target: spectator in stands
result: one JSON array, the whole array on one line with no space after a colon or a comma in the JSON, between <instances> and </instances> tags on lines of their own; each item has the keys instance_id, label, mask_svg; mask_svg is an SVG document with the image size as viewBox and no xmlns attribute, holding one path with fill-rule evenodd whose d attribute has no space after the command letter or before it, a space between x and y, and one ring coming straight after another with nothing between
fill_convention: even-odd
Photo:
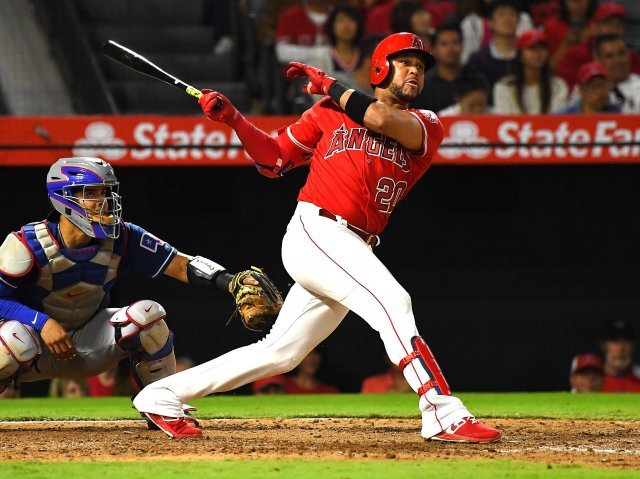
<instances>
[{"instance_id":1,"label":"spectator in stands","mask_svg":"<svg viewBox=\"0 0 640 479\"><path fill-rule=\"evenodd\" d=\"M320 350L316 348L307 355L293 372L293 375L287 377L287 393L292 394L309 394L332 393L339 393L338 387L322 382L317 376L320 369L323 358Z\"/></svg>"},{"instance_id":2,"label":"spectator in stands","mask_svg":"<svg viewBox=\"0 0 640 479\"><path fill-rule=\"evenodd\" d=\"M253 394L257 395L280 394L287 394L288 382L287 377L283 375L278 375L260 379L252 383L252 388Z\"/></svg>"},{"instance_id":3,"label":"spectator in stands","mask_svg":"<svg viewBox=\"0 0 640 479\"><path fill-rule=\"evenodd\" d=\"M176 373L189 369L194 366L195 366L195 361L189 357L185 356L181 356L183 357L178 357L176 360Z\"/></svg>"},{"instance_id":4,"label":"spectator in stands","mask_svg":"<svg viewBox=\"0 0 640 479\"><path fill-rule=\"evenodd\" d=\"M322 355L319 349L316 348L307 355L293 372L291 375L278 375L265 378L255 381L252 385L253 394L310 394L337 393L340 391L335 386L322 382L318 377L318 373L320 369L322 361Z\"/></svg>"},{"instance_id":5,"label":"spectator in stands","mask_svg":"<svg viewBox=\"0 0 640 479\"><path fill-rule=\"evenodd\" d=\"M300 0L265 0L261 8L254 8L254 13L259 15L258 37L261 42L272 43L274 42L280 18L284 12L292 7L299 6Z\"/></svg>"},{"instance_id":6,"label":"spectator in stands","mask_svg":"<svg viewBox=\"0 0 640 479\"><path fill-rule=\"evenodd\" d=\"M500 80L494 87L494 113L503 114L546 114L566 105L568 100L568 86L560 77L550 75L549 59L547 42L543 31L532 29L524 32L517 38L516 47L518 51L515 73Z\"/></svg>"},{"instance_id":7,"label":"spectator in stands","mask_svg":"<svg viewBox=\"0 0 640 479\"><path fill-rule=\"evenodd\" d=\"M468 62L468 66L484 74L492 85L502 77L512 74L515 70L517 53L516 46L516 33L519 11L513 0L494 0L490 5L489 24L493 36L489 44L472 55Z\"/></svg>"},{"instance_id":8,"label":"spectator in stands","mask_svg":"<svg viewBox=\"0 0 640 479\"><path fill-rule=\"evenodd\" d=\"M610 96L612 89L612 85L609 79L607 70L598 62L589 62L580 67L577 75L578 89L581 99L570 104L555 111L555 113L562 114L586 114L609 113L619 113L621 108L610 101Z\"/></svg>"},{"instance_id":9,"label":"spectator in stands","mask_svg":"<svg viewBox=\"0 0 640 479\"><path fill-rule=\"evenodd\" d=\"M1 393L0 394L0 399L13 399L20 398L21 396L20 390L16 388L13 384L11 384Z\"/></svg>"},{"instance_id":10,"label":"spectator in stands","mask_svg":"<svg viewBox=\"0 0 640 479\"><path fill-rule=\"evenodd\" d=\"M579 354L574 357L571 364L569 380L571 388L571 392L575 393L596 392L602 391L603 385L603 365L602 360L597 354Z\"/></svg>"},{"instance_id":11,"label":"spectator in stands","mask_svg":"<svg viewBox=\"0 0 640 479\"><path fill-rule=\"evenodd\" d=\"M463 83L473 80L487 81L480 73L467 66L463 66L461 62L462 40L462 34L458 25L445 25L437 28L431 40L432 53L437 62L435 67L431 69L425 74L424 87L422 91L411 104L413 108L427 109L438 112L456 103L455 94Z\"/></svg>"},{"instance_id":12,"label":"spectator in stands","mask_svg":"<svg viewBox=\"0 0 640 479\"><path fill-rule=\"evenodd\" d=\"M431 29L445 23L445 17L446 9L441 8L441 4L436 3L429 0L392 0L385 3L380 4L371 8L366 18L365 27L365 35L379 35L386 36L393 33L392 17L392 13L395 7L401 4L420 4L430 17L429 22ZM424 23L424 14L422 21Z\"/></svg>"},{"instance_id":13,"label":"spectator in stands","mask_svg":"<svg viewBox=\"0 0 640 479\"><path fill-rule=\"evenodd\" d=\"M387 364L387 369L384 373L367 377L363 382L361 388L361 393L377 393L400 392L411 392L412 390L398 366L390 362L387 356L384 357Z\"/></svg>"},{"instance_id":14,"label":"spectator in stands","mask_svg":"<svg viewBox=\"0 0 640 479\"><path fill-rule=\"evenodd\" d=\"M466 64L474 53L483 48L489 45L492 37L492 32L487 18L490 14L492 6L493 0L462 0L458 2L458 16L462 19L460 23L463 40L462 63ZM519 14L516 32L517 35L526 30L533 28L532 20L529 14L522 10Z\"/></svg>"},{"instance_id":15,"label":"spectator in stands","mask_svg":"<svg viewBox=\"0 0 640 479\"><path fill-rule=\"evenodd\" d=\"M332 10L326 24L326 31L329 39L332 68L325 73L335 76L340 73L349 76L355 72L362 62L362 55L360 45L364 29L364 23L360 12L356 7L349 5L339 5Z\"/></svg>"},{"instance_id":16,"label":"spectator in stands","mask_svg":"<svg viewBox=\"0 0 640 479\"><path fill-rule=\"evenodd\" d=\"M384 37L378 36L371 36L364 39L361 44L362 58L361 62L358 68L347 78L342 77L340 81L344 83L348 88L353 88L365 92L372 93L373 91L370 82L370 58L376 46Z\"/></svg>"},{"instance_id":17,"label":"spectator in stands","mask_svg":"<svg viewBox=\"0 0 640 479\"><path fill-rule=\"evenodd\" d=\"M588 37L582 42L567 49L556 69L556 73L561 76L566 80L570 87L574 86L576 73L581 65L595 59L593 55L597 38L604 35L615 35L624 36L626 25L626 14L624 8L620 5L616 3L604 3L598 7L593 17ZM630 48L632 71L636 73L640 73L640 54L634 50Z\"/></svg>"},{"instance_id":18,"label":"spectator in stands","mask_svg":"<svg viewBox=\"0 0 640 479\"><path fill-rule=\"evenodd\" d=\"M55 378L51 380L49 390L49 397L71 398L80 397L84 397L89 395L89 387L86 378Z\"/></svg>"},{"instance_id":19,"label":"spectator in stands","mask_svg":"<svg viewBox=\"0 0 640 479\"><path fill-rule=\"evenodd\" d=\"M327 0L300 0L299 5L291 7L283 12L279 19L275 42L275 50L278 61L284 67L291 61L296 61L316 66L324 71L332 71L332 63L329 43L326 33L326 23L329 17L331 1ZM305 82L303 78L288 84L284 102L291 107L292 113L300 113L311 107L315 101L319 100L321 96L312 97L300 91Z\"/></svg>"},{"instance_id":20,"label":"spectator in stands","mask_svg":"<svg viewBox=\"0 0 640 479\"><path fill-rule=\"evenodd\" d=\"M621 107L623 113L640 113L640 75L631 72L631 50L626 44L621 36L614 34L598 36L594 46L594 58L602 64L608 72L609 78L613 83L614 86L612 91L613 101Z\"/></svg>"},{"instance_id":21,"label":"spectator in stands","mask_svg":"<svg viewBox=\"0 0 640 479\"><path fill-rule=\"evenodd\" d=\"M88 395L93 397L114 396L132 396L136 394L136 389L130 375L130 367L128 359L121 361L116 367L111 368L96 376L87 378L88 388Z\"/></svg>"},{"instance_id":22,"label":"spectator in stands","mask_svg":"<svg viewBox=\"0 0 640 479\"><path fill-rule=\"evenodd\" d=\"M485 81L478 79L470 79L457 86L457 90L454 94L455 104L437 112L440 117L449 116L466 115L489 114L493 112L489 105L487 88Z\"/></svg>"},{"instance_id":23,"label":"spectator in stands","mask_svg":"<svg viewBox=\"0 0 640 479\"><path fill-rule=\"evenodd\" d=\"M636 343L633 326L629 322L622 320L614 320L607 323L601 339L600 345L604 355L604 377L603 392L640 392L640 366L632 364Z\"/></svg>"},{"instance_id":24,"label":"spectator in stands","mask_svg":"<svg viewBox=\"0 0 640 479\"><path fill-rule=\"evenodd\" d=\"M278 60L281 64L288 64L291 60L314 65L325 70L329 69L331 65L326 65L328 45L328 40L325 30L325 25L329 16L331 2L327 0L301 0L299 5L291 7L283 12L279 19L275 40L276 53Z\"/></svg>"},{"instance_id":25,"label":"spectator in stands","mask_svg":"<svg viewBox=\"0 0 640 479\"><path fill-rule=\"evenodd\" d=\"M529 13L535 27L542 27L546 20L559 14L559 6L560 0L528 0L525 2L527 5L526 9Z\"/></svg>"},{"instance_id":26,"label":"spectator in stands","mask_svg":"<svg viewBox=\"0 0 640 479\"><path fill-rule=\"evenodd\" d=\"M561 0L560 7L560 11L558 15L550 18L544 23L544 29L547 36L551 58L550 62L553 71L555 71L557 65L564 55L567 49L572 46L580 43L588 38L591 34L588 29L590 21L598 5L598 0Z\"/></svg>"},{"instance_id":27,"label":"spectator in stands","mask_svg":"<svg viewBox=\"0 0 640 479\"><path fill-rule=\"evenodd\" d=\"M420 36L428 45L432 31L432 16L426 9L423 4L413 0L407 0L397 3L393 8L391 14L391 23L392 33L403 32L410 32Z\"/></svg>"}]
</instances>

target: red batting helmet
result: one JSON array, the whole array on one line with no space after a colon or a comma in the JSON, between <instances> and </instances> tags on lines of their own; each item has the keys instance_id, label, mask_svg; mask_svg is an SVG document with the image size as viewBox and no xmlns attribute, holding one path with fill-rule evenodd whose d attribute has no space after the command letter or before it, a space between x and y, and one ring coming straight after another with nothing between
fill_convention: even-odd
<instances>
[{"instance_id":1,"label":"red batting helmet","mask_svg":"<svg viewBox=\"0 0 640 479\"><path fill-rule=\"evenodd\" d=\"M432 68L435 64L435 60L427 48L425 41L413 33L402 32L390 35L385 38L378 44L373 53L371 58L370 83L374 88L382 83L390 72L390 64L388 59L390 56L403 51L412 51L421 55L425 62L425 70Z\"/></svg>"}]
</instances>

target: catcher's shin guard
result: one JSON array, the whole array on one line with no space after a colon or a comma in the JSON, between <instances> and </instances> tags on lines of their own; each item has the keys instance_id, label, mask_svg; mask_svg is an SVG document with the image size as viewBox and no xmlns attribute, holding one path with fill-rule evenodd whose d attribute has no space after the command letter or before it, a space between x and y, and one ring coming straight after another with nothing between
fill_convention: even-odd
<instances>
[{"instance_id":1,"label":"catcher's shin guard","mask_svg":"<svg viewBox=\"0 0 640 479\"><path fill-rule=\"evenodd\" d=\"M142 300L119 310L111 317L110 324L114 326L116 340L120 347L131 354L132 376L140 389L153 382L175 373L177 369L173 347L173 334L169 329L165 321L166 313L163 307L155 301L149 300Z\"/></svg>"},{"instance_id":2,"label":"catcher's shin guard","mask_svg":"<svg viewBox=\"0 0 640 479\"><path fill-rule=\"evenodd\" d=\"M431 379L419 387L418 394L420 397L433 388L435 389L438 394L445 395L452 395L445 377L444 376L430 349L422 337L416 336L411 339L414 350L399 362L398 368L402 371L417 357L431 378Z\"/></svg>"}]
</instances>

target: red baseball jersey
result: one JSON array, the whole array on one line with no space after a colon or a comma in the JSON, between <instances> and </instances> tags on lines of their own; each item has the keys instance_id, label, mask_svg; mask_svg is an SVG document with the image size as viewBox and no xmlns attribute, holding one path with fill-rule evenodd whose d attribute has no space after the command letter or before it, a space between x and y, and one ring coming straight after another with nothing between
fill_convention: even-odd
<instances>
[{"instance_id":1,"label":"red baseball jersey","mask_svg":"<svg viewBox=\"0 0 640 479\"><path fill-rule=\"evenodd\" d=\"M437 116L432 111L411 109L407 110L422 124L423 148L418 151L410 151L391 138L374 132L352 121L328 96L316 104L304 113L299 120L280 133L279 142L289 142L302 152L298 158L311 158L310 170L306 183L299 193L298 200L312 203L342 217L350 223L370 233L378 234L383 231L393 210L430 166L433 156L443 140L443 128Z\"/></svg>"}]
</instances>

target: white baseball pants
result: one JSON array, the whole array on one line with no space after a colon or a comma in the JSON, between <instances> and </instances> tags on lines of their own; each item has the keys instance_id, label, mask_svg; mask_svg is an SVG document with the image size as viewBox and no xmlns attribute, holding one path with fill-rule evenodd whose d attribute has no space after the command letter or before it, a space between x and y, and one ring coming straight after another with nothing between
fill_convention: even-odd
<instances>
[{"instance_id":1,"label":"white baseball pants","mask_svg":"<svg viewBox=\"0 0 640 479\"><path fill-rule=\"evenodd\" d=\"M74 343L77 356L68 360L55 360L38 334L42 349L42 355L37 364L37 369L33 367L30 372L19 375L19 382L29 382L60 377L75 378L82 378L97 375L115 366L123 359L129 356L127 352L120 348L115 341L114 328L109 322L110 318L119 308L108 308L100 311L87 323L79 328L68 332Z\"/></svg>"},{"instance_id":2,"label":"white baseball pants","mask_svg":"<svg viewBox=\"0 0 640 479\"><path fill-rule=\"evenodd\" d=\"M218 392L228 391L258 379L289 371L299 364L306 355L335 330L349 310L355 312L380 334L390 359L395 364L414 350L410 340L418 334L409 296L361 238L338 222L318 215L318 207L310 203L300 202L288 226L282 245L282 256L285 269L296 282L287 296L282 310L269 334L258 342L232 351L203 364L152 383L143 389L134 400L134 406L140 411L172 417L183 417L183 404L192 399ZM463 418L471 415L458 398L439 394L431 389L418 400L422 415L422 435L428 439ZM405 377L415 391L431 378L419 360L415 359L404 370Z\"/></svg>"}]
</instances>

